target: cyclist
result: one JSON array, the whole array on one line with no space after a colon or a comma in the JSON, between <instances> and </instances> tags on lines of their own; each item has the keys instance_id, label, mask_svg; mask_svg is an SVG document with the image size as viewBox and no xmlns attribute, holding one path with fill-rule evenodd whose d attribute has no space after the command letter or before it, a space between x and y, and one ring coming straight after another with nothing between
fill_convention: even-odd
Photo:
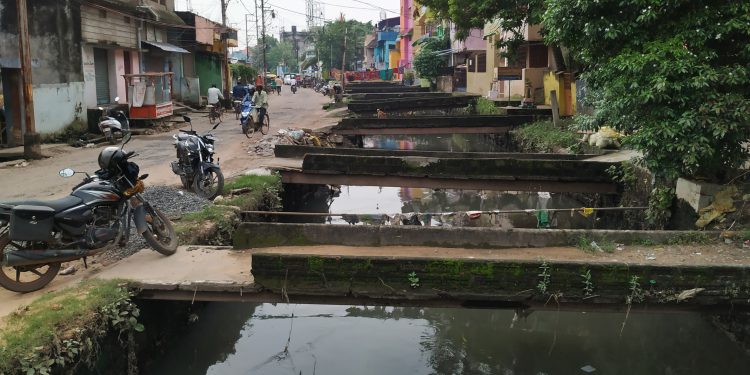
<instances>
[{"instance_id":1,"label":"cyclist","mask_svg":"<svg viewBox=\"0 0 750 375\"><path fill-rule=\"evenodd\" d=\"M212 84L212 87L208 89L207 94L207 100L209 105L213 106L213 110L217 112L220 122L221 120L221 114L220 107L221 109L220 100L224 99L223 95L220 90L216 87L216 84Z\"/></svg>"},{"instance_id":2,"label":"cyclist","mask_svg":"<svg viewBox=\"0 0 750 375\"><path fill-rule=\"evenodd\" d=\"M259 125L263 123L267 110L269 106L268 101L268 95L263 89L263 85L257 85L255 92L252 98L252 102L254 103L254 106L258 107L258 117Z\"/></svg>"}]
</instances>

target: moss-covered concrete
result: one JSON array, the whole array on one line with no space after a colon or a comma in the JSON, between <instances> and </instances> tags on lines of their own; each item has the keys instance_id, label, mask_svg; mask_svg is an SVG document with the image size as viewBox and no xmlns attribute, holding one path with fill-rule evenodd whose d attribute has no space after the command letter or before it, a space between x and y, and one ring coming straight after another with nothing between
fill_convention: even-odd
<instances>
[{"instance_id":1,"label":"moss-covered concrete","mask_svg":"<svg viewBox=\"0 0 750 375\"><path fill-rule=\"evenodd\" d=\"M449 158L401 157L307 154L303 161L303 171L313 173L376 175L441 178L488 179L505 178L511 180L568 181L581 182L612 182L611 176L606 170L611 167L619 167L619 163L594 162L575 160L544 160L499 158L495 159Z\"/></svg>"},{"instance_id":2,"label":"moss-covered concrete","mask_svg":"<svg viewBox=\"0 0 750 375\"><path fill-rule=\"evenodd\" d=\"M433 151L401 150L370 149L360 148L336 147L337 148L311 146L307 145L285 145L277 144L274 148L274 156L282 158L302 158L307 154L344 155L369 156L392 157L418 157L441 158L489 159L503 158L508 159L534 159L557 160L580 160L596 156L595 154L565 154L498 152L455 152Z\"/></svg>"},{"instance_id":3,"label":"moss-covered concrete","mask_svg":"<svg viewBox=\"0 0 750 375\"><path fill-rule=\"evenodd\" d=\"M651 244L665 244L680 243L686 239L706 238L714 233L686 231L648 231L572 229L568 230L542 229L454 228L446 228L411 226L383 226L267 223L246 222L239 225L234 234L233 245L239 249L284 246L327 245L367 246L426 246L456 248L484 248L489 249L567 246L578 244L583 238L587 242L637 244L647 242Z\"/></svg>"},{"instance_id":4,"label":"moss-covered concrete","mask_svg":"<svg viewBox=\"0 0 750 375\"><path fill-rule=\"evenodd\" d=\"M554 299L562 303L613 303L624 304L628 299L635 303L693 304L704 305L727 304L746 305L750 303L750 284L743 281L750 275L750 268L742 266L656 266L652 265L564 262L490 260L478 259L455 260L420 258L399 258L371 256L331 256L266 253L253 254L253 274L256 286L277 293L285 292L290 295L347 296L382 299L453 299L463 301L545 302ZM695 288L704 288L688 298L679 294Z\"/></svg>"}]
</instances>

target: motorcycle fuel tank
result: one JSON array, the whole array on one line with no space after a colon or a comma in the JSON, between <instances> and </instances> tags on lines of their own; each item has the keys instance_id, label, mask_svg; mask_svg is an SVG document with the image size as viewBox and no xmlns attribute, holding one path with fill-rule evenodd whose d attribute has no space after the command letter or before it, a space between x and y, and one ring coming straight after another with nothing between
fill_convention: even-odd
<instances>
[{"instance_id":1,"label":"motorcycle fuel tank","mask_svg":"<svg viewBox=\"0 0 750 375\"><path fill-rule=\"evenodd\" d=\"M120 194L113 184L107 181L94 181L80 187L73 192L72 195L81 198L86 205L89 205L99 203L117 203L121 198Z\"/></svg>"}]
</instances>

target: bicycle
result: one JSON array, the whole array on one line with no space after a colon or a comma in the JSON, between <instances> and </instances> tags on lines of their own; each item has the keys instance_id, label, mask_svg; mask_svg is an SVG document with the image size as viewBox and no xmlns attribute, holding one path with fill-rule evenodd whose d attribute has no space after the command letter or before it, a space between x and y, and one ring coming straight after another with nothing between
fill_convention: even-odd
<instances>
[{"instance_id":1,"label":"bicycle","mask_svg":"<svg viewBox=\"0 0 750 375\"><path fill-rule=\"evenodd\" d=\"M208 116L210 124L214 124L214 123L218 118L219 122L223 122L223 109L217 102L217 106L212 105L208 105L209 109L209 113Z\"/></svg>"},{"instance_id":2,"label":"bicycle","mask_svg":"<svg viewBox=\"0 0 750 375\"><path fill-rule=\"evenodd\" d=\"M233 103L234 110L236 118L238 121L240 119L241 111L241 105L242 101L240 100L234 100Z\"/></svg>"},{"instance_id":3,"label":"bicycle","mask_svg":"<svg viewBox=\"0 0 750 375\"><path fill-rule=\"evenodd\" d=\"M252 115L249 122L252 122L252 127L247 124L242 125L242 129L247 138L251 138L256 131L260 131L264 135L268 134L270 127L270 117L266 111L265 115L261 122L256 122L252 120ZM259 107L254 107L254 110L257 111Z\"/></svg>"}]
</instances>

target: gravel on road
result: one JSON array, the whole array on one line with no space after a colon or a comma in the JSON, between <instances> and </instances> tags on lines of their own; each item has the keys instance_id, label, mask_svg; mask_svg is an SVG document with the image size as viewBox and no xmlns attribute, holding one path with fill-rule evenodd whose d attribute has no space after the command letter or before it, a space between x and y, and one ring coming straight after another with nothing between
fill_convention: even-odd
<instances>
[{"instance_id":1,"label":"gravel on road","mask_svg":"<svg viewBox=\"0 0 750 375\"><path fill-rule=\"evenodd\" d=\"M150 186L145 189L144 195L145 199L172 219L186 213L195 212L201 210L209 201L189 191L169 186ZM127 257L141 250L149 247L141 235L137 233L132 222L131 232L126 246L113 248L99 255L99 261L106 263L110 263Z\"/></svg>"}]
</instances>

